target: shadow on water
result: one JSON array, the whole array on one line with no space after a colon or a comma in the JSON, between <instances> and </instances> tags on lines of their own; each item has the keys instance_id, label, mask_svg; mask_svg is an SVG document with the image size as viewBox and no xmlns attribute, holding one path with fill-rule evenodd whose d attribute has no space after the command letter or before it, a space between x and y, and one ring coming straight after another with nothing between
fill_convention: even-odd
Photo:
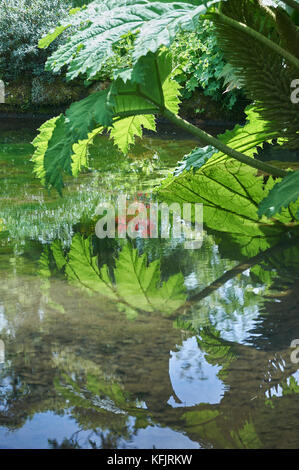
<instances>
[{"instance_id":1,"label":"shadow on water","mask_svg":"<svg viewBox=\"0 0 299 470\"><path fill-rule=\"evenodd\" d=\"M4 227L0 241L0 337L5 346L0 365L0 448L298 448L298 428L299 380L298 365L291 361L291 342L299 336L297 316L298 312L299 261L297 240L282 243L252 257L239 256L235 246L228 249L219 236L205 232L203 244L200 250L185 250L182 239L99 240L95 235L95 209L100 200L114 200L119 193L148 195L180 158L196 145L191 141L146 137L126 159L104 138L100 138L92 150L94 171L87 172L74 181L68 179L64 199L42 189L31 173L31 129L25 132L2 133L0 137L0 215Z\"/></svg>"}]
</instances>

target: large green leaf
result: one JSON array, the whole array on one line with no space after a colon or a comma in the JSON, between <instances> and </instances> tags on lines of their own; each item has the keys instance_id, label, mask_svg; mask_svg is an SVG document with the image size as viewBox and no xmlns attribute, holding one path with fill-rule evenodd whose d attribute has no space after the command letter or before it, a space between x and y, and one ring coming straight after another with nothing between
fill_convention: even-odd
<instances>
[{"instance_id":1,"label":"large green leaf","mask_svg":"<svg viewBox=\"0 0 299 470\"><path fill-rule=\"evenodd\" d=\"M150 52L144 57L142 57L133 70L131 81L124 73L121 79L116 80L113 84L109 96L109 104L114 113L114 117L127 117L132 115L159 112L165 108L176 114L179 108L180 85L173 79L173 72L172 59L170 53L164 49L158 53L154 54Z\"/></svg>"},{"instance_id":2,"label":"large green leaf","mask_svg":"<svg viewBox=\"0 0 299 470\"><path fill-rule=\"evenodd\" d=\"M136 64L138 60L149 52L156 52L162 45L169 46L180 29L192 31L196 28L198 17L206 12L208 7L219 1L217 0L202 0L199 5L195 6L191 3L167 2L144 0L94 0L87 8L80 10L76 15L71 15L54 30L39 42L40 47L45 48L65 30L70 27L74 27L74 35L48 59L47 68L56 72L66 65L68 68L67 77L70 81L82 73L90 80L100 71L107 59L113 55L113 45L129 32L137 33L133 55L133 64Z\"/></svg>"},{"instance_id":3,"label":"large green leaf","mask_svg":"<svg viewBox=\"0 0 299 470\"><path fill-rule=\"evenodd\" d=\"M247 116L247 121L244 126L236 125L233 130L228 130L223 134L218 136L219 140L231 148L240 152L248 156L253 157L259 147L260 148L266 142L270 142L279 135L275 132L267 130L267 122L263 121L253 105L251 105L246 108L245 112ZM212 146L208 146L204 148L198 148L194 150L186 156L176 169L174 174L178 175L185 170L188 171L192 169L200 169L204 164L207 166L217 164L227 159L227 156Z\"/></svg>"},{"instance_id":4,"label":"large green leaf","mask_svg":"<svg viewBox=\"0 0 299 470\"><path fill-rule=\"evenodd\" d=\"M115 122L112 129L110 133L110 137L113 138L119 148L123 153L127 153L130 145L134 144L135 140L135 136L142 137L142 127L150 130L155 131L156 129L154 116L150 115L138 115L125 118Z\"/></svg>"},{"instance_id":5,"label":"large green leaf","mask_svg":"<svg viewBox=\"0 0 299 470\"><path fill-rule=\"evenodd\" d=\"M46 174L44 164L44 158L46 151L48 147L48 143L52 136L55 128L56 122L59 117L54 117L43 124L39 129L40 133L38 135L33 141L32 143L36 148L35 152L31 160L35 163L34 170L36 175L44 185L45 183Z\"/></svg>"},{"instance_id":6,"label":"large green leaf","mask_svg":"<svg viewBox=\"0 0 299 470\"><path fill-rule=\"evenodd\" d=\"M113 276L115 282L113 282L106 264L99 269L98 257L93 255L91 238L84 239L80 234L74 236L68 255L64 255L62 248L54 244L52 250L58 268L65 268L66 276L71 283L84 289L118 301L121 310L127 311L131 316L139 311L153 312L155 311L170 314L179 308L186 300L186 295L183 274L172 275L165 283L161 281L160 261L156 260L148 264L146 254L139 255L136 249L132 248L130 244L124 245L119 254Z\"/></svg>"},{"instance_id":7,"label":"large green leaf","mask_svg":"<svg viewBox=\"0 0 299 470\"><path fill-rule=\"evenodd\" d=\"M103 126L95 129L90 133L88 135L87 139L81 140L74 144L72 148L73 153L72 156L72 162L71 166L72 170L72 175L77 177L84 167L86 168L88 165L88 149L93 141L95 136L103 132Z\"/></svg>"},{"instance_id":8,"label":"large green leaf","mask_svg":"<svg viewBox=\"0 0 299 470\"><path fill-rule=\"evenodd\" d=\"M97 257L92 255L92 249L90 239L85 239L79 235L75 235L73 239L70 251L68 255L65 271L69 281L75 285L83 288L95 293L100 293L110 298L115 299L117 298L111 281L109 277L107 267L103 266L100 270L97 263Z\"/></svg>"},{"instance_id":9,"label":"large green leaf","mask_svg":"<svg viewBox=\"0 0 299 470\"><path fill-rule=\"evenodd\" d=\"M142 137L142 126L155 131L154 114L158 113L165 108L177 113L179 105L179 86L176 81L172 79L172 62L168 51L163 50L156 54L150 53L139 62L133 72L134 81L124 81L120 78L113 83L109 89L95 93L82 100L71 105L65 114L46 122L40 129L40 133L33 143L37 149L32 159L35 163L35 173L47 187L55 187L61 194L63 186L63 173L76 176L83 166L87 166L87 148L95 135L105 128L111 131L111 136L120 149L126 153L129 145L133 144L135 135Z\"/></svg>"},{"instance_id":10,"label":"large green leaf","mask_svg":"<svg viewBox=\"0 0 299 470\"><path fill-rule=\"evenodd\" d=\"M85 139L88 133L100 125L108 127L112 124L114 115L113 104L114 104L112 95L114 90L110 88L105 90L93 93L86 98L72 104L65 114L68 121L68 130L76 140Z\"/></svg>"},{"instance_id":11,"label":"large green leaf","mask_svg":"<svg viewBox=\"0 0 299 470\"><path fill-rule=\"evenodd\" d=\"M289 147L295 149L299 147L299 118L298 107L290 98L290 85L299 72L298 59L298 29L290 16L275 6L281 5L285 2L272 2L273 8L270 14L264 7L259 0L228 0L222 3L220 16L217 12L209 12L209 17L215 26L218 43L227 60L234 69L235 74L249 99L254 102L262 118L268 123L268 131L275 131L286 140ZM245 26L243 30L239 29L238 25ZM233 20L233 22L227 21L227 17ZM276 46L280 46L280 51L276 50ZM258 39L254 32L260 35ZM290 54L294 60L290 61ZM252 37L248 32L253 32ZM264 37L266 41L260 40Z\"/></svg>"},{"instance_id":12,"label":"large green leaf","mask_svg":"<svg viewBox=\"0 0 299 470\"><path fill-rule=\"evenodd\" d=\"M71 136L68 132L66 121L63 115L62 115L45 122L39 129L40 133L32 142L36 149L31 160L34 164L34 172L44 185L48 186L53 186L60 194L63 187L63 172L77 177L80 172L83 168L88 166L88 148L91 144L95 136L103 131L103 127L97 128L88 134L86 139L80 140L72 145L72 140Z\"/></svg>"},{"instance_id":13,"label":"large green leaf","mask_svg":"<svg viewBox=\"0 0 299 470\"><path fill-rule=\"evenodd\" d=\"M148 266L146 254L139 256L137 250L132 249L128 244L122 250L116 263L115 278L118 292L121 298L135 308L150 312L153 311L159 311L165 314L170 314L182 305L186 300L184 285L184 279L181 273L172 276L165 282L161 284L160 260L153 261Z\"/></svg>"},{"instance_id":14,"label":"large green leaf","mask_svg":"<svg viewBox=\"0 0 299 470\"><path fill-rule=\"evenodd\" d=\"M239 245L242 253L247 256L255 256L259 251L264 250L277 243L289 228L287 226L292 220L288 209L283 209L280 215L275 219L270 220L265 217L259 219L258 212L258 206L273 187L274 181L270 177L265 185L263 176L257 176L257 170L233 160L221 161L216 165L205 165L194 173L186 172L175 178L169 178L165 180L159 192L161 197L167 200L195 203L203 203L203 210L204 224L213 230L225 232L231 241Z\"/></svg>"},{"instance_id":15,"label":"large green leaf","mask_svg":"<svg viewBox=\"0 0 299 470\"><path fill-rule=\"evenodd\" d=\"M43 162L45 174L45 182L48 187L52 186L56 188L60 194L64 185L63 182L63 173L72 174L71 165L72 161L71 157L72 151L72 144L73 144L71 136L68 131L68 124L64 115L60 115L55 122L55 127L49 141L47 149L44 154ZM39 165L40 167L41 160L40 159Z\"/></svg>"},{"instance_id":16,"label":"large green leaf","mask_svg":"<svg viewBox=\"0 0 299 470\"><path fill-rule=\"evenodd\" d=\"M298 204L290 207L290 209L295 217L296 213L296 209L298 209L297 213L297 217L299 220L299 170L292 172L282 180L276 184L270 192L268 196L262 201L259 207L259 213L261 216L264 215L271 217L280 212L283 208L287 208L290 204L298 202ZM291 209L294 208L294 211Z\"/></svg>"}]
</instances>

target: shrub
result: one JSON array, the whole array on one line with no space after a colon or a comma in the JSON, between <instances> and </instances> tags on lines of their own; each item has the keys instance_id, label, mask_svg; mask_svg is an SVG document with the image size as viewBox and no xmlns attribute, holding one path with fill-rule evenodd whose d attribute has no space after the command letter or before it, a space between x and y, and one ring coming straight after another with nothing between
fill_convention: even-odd
<instances>
[{"instance_id":1,"label":"shrub","mask_svg":"<svg viewBox=\"0 0 299 470\"><path fill-rule=\"evenodd\" d=\"M55 42L45 51L38 48L38 41L43 35L56 25L58 21L66 15L68 9L72 7L72 0L1 0L0 13L0 77L8 82L13 81L25 76L42 77L48 80L51 78L51 74L44 71L45 62L49 54L51 54L57 45Z\"/></svg>"},{"instance_id":2,"label":"shrub","mask_svg":"<svg viewBox=\"0 0 299 470\"><path fill-rule=\"evenodd\" d=\"M177 34L176 40L173 43L171 49L173 57L174 66L178 68L176 79L182 86L182 91L183 99L191 98L195 90L202 90L204 95L208 96L214 101L220 103L224 110L232 110L237 103L238 99L243 97L243 92L236 86L231 86L226 83L226 77L228 82L235 80L231 73L231 69L225 60L222 53L217 44L217 40L215 34L215 28L211 21L201 19L198 24L198 28L196 32L191 33L182 32ZM113 47L115 55L108 59L95 79L100 80L113 79L113 74L114 70L124 68L131 65L131 53L134 48L134 35L128 33ZM205 109L198 109L194 111L199 114L206 111Z\"/></svg>"},{"instance_id":3,"label":"shrub","mask_svg":"<svg viewBox=\"0 0 299 470\"><path fill-rule=\"evenodd\" d=\"M183 98L187 99L192 97L193 93L196 89L202 89L205 96L209 96L215 101L220 102L225 109L231 110L234 106L242 93L237 87L227 90L223 71L228 70L228 65L225 60L222 53L217 44L217 40L215 34L215 28L210 20L199 19L197 31L190 33L181 32L177 36L171 47L174 63L178 68L178 72L176 79L183 87L182 92ZM203 110L196 110L200 113Z\"/></svg>"}]
</instances>

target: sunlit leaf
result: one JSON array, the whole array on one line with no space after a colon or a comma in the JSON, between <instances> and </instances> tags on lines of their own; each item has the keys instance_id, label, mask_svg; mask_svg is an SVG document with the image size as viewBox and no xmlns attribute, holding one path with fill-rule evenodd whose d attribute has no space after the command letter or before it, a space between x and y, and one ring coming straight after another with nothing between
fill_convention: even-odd
<instances>
[{"instance_id":1,"label":"sunlit leaf","mask_svg":"<svg viewBox=\"0 0 299 470\"><path fill-rule=\"evenodd\" d=\"M104 129L111 131L111 136L116 144L126 154L130 145L134 143L135 135L142 137L142 127L155 131L155 120L154 115L166 108L173 112L177 112L179 104L179 86L172 78L172 61L167 51L163 50L157 54L150 53L140 61L134 70L134 81L116 80L109 89L95 93L80 101L72 104L65 114L47 122L41 127L39 136L33 141L36 149L33 159L35 163L35 172L42 180L46 187L54 187L61 195L64 184L63 179L64 173L75 176L88 165L87 156L88 145L92 142L94 136Z\"/></svg>"},{"instance_id":2,"label":"sunlit leaf","mask_svg":"<svg viewBox=\"0 0 299 470\"><path fill-rule=\"evenodd\" d=\"M292 172L275 185L268 195L261 203L259 207L259 212L260 216L265 215L271 217L280 212L291 204L297 202L297 204L293 204L290 209L294 215L299 219L299 170Z\"/></svg>"},{"instance_id":3,"label":"sunlit leaf","mask_svg":"<svg viewBox=\"0 0 299 470\"><path fill-rule=\"evenodd\" d=\"M154 116L150 115L136 115L138 116L133 116L116 121L113 125L113 127L110 133L110 137L113 138L118 147L123 153L127 153L130 145L134 144L135 140L135 136L142 137L142 127L150 130L155 131L156 129Z\"/></svg>"},{"instance_id":4,"label":"sunlit leaf","mask_svg":"<svg viewBox=\"0 0 299 470\"><path fill-rule=\"evenodd\" d=\"M283 209L277 220L270 220L265 217L260 219L258 215L258 207L260 203L274 186L274 180L270 177L265 185L263 176L257 176L257 170L232 160L218 162L216 166L207 164L194 173L185 172L175 178L171 177L165 180L159 192L160 196L169 201L177 201L195 203L203 203L203 221L210 229L224 233L233 242L238 244L242 253L247 256L253 256L277 243L289 228L288 225L293 221L288 210Z\"/></svg>"},{"instance_id":5,"label":"sunlit leaf","mask_svg":"<svg viewBox=\"0 0 299 470\"><path fill-rule=\"evenodd\" d=\"M218 136L219 140L231 148L240 152L248 156L253 157L259 147L260 147L266 142L270 142L279 135L274 132L269 132L267 129L267 123L261 119L254 106L252 104L246 108L245 112L247 116L247 121L244 126L236 125L233 130L228 130L223 134ZM177 176L185 170L188 171L201 168L206 163L206 168L210 165L218 164L228 158L223 152L220 152L212 146L207 146L207 147L195 149L189 154L184 157L184 159L175 170L174 175Z\"/></svg>"},{"instance_id":6,"label":"sunlit leaf","mask_svg":"<svg viewBox=\"0 0 299 470\"><path fill-rule=\"evenodd\" d=\"M180 29L191 31L196 28L198 18L207 11L208 8L219 0L201 1L197 7L190 3L152 1L147 0L94 0L87 8L68 18L39 42L40 47L46 47L66 29L71 26L75 28L75 32L70 39L63 45L48 59L47 68L57 72L66 65L68 67L67 78L72 79L84 74L88 79L95 77L107 60L114 54L113 45L129 32L137 34L134 46L133 57L133 64L137 63L139 59L149 52L155 52L162 46L169 46Z\"/></svg>"}]
</instances>

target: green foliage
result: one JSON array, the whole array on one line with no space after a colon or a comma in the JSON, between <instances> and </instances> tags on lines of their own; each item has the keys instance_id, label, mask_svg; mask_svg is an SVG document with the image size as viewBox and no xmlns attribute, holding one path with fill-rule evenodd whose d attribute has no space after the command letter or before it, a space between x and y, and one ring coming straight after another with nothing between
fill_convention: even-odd
<instances>
[{"instance_id":1,"label":"green foliage","mask_svg":"<svg viewBox=\"0 0 299 470\"><path fill-rule=\"evenodd\" d=\"M47 187L54 187L61 193L63 186L63 173L77 175L82 166L87 165L86 147L91 139L104 128L111 130L111 136L122 151L127 151L130 144L134 142L134 135L142 136L142 126L154 130L154 114L165 108L177 114L179 103L179 85L171 78L172 72L171 59L166 51L162 51L156 55L150 53L145 57L141 58L132 73L132 80L124 82L120 77L106 90L94 93L82 100L72 104L65 114L51 120L42 126L38 137L33 143L37 149L32 159L35 163L35 172ZM146 86L150 81L151 87Z\"/></svg>"},{"instance_id":2,"label":"green foliage","mask_svg":"<svg viewBox=\"0 0 299 470\"><path fill-rule=\"evenodd\" d=\"M216 27L216 32L220 48L224 53L227 60L233 67L241 85L247 94L248 98L255 102L255 106L261 117L267 124L267 128L270 132L275 131L279 133L280 137L285 139L290 148L299 148L299 142L299 119L298 106L290 101L290 85L292 81L299 73L299 67L296 67L275 50L227 22L225 17L210 12L209 16ZM245 25L270 40L275 44L284 46L286 51L292 54L293 50L289 50L288 45L290 41L286 41L282 33L281 24L277 23L275 13L272 17L260 4L258 0L227 0L221 4L221 14ZM298 30L288 15L284 14L288 21L293 27L293 31ZM298 51L298 40L293 47ZM292 40L293 42L295 32L293 32ZM291 34L291 29L289 25L288 29Z\"/></svg>"},{"instance_id":3,"label":"green foliage","mask_svg":"<svg viewBox=\"0 0 299 470\"><path fill-rule=\"evenodd\" d=\"M45 184L45 178L46 172L43 164L44 158L47 148L47 144L50 140L52 136L58 117L55 117L45 122L39 129L40 132L38 136L34 139L32 143L36 148L36 150L31 160L35 163L34 169L34 173L35 171L37 177L41 180L42 184Z\"/></svg>"},{"instance_id":4,"label":"green foliage","mask_svg":"<svg viewBox=\"0 0 299 470\"><path fill-rule=\"evenodd\" d=\"M250 421L246 421L242 429L235 431L231 431L231 436L234 440L236 444L238 449L258 449L262 448L262 443L255 429L254 424Z\"/></svg>"},{"instance_id":5,"label":"green foliage","mask_svg":"<svg viewBox=\"0 0 299 470\"><path fill-rule=\"evenodd\" d=\"M66 259L62 249L57 243L52 246L53 254L58 267L64 267L67 278L73 284L91 292L103 295L119 302L119 309L125 311L132 319L139 311L152 312L162 312L167 315L172 313L187 301L186 300L183 274L172 275L166 282L161 282L160 259L148 264L146 254L141 255L127 243L119 253L113 275L114 283L108 269L107 264L100 267L98 258L92 254L91 238L84 239L81 235L75 235L70 250Z\"/></svg>"},{"instance_id":6,"label":"green foliage","mask_svg":"<svg viewBox=\"0 0 299 470\"><path fill-rule=\"evenodd\" d=\"M88 5L93 0L72 0L72 3L74 7L83 7L84 5Z\"/></svg>"},{"instance_id":7,"label":"green foliage","mask_svg":"<svg viewBox=\"0 0 299 470\"><path fill-rule=\"evenodd\" d=\"M99 268L97 262L97 257L93 256L92 257L90 239L85 239L79 235L76 235L73 240L65 268L65 271L69 281L76 285L95 293L100 293L109 298L116 299L117 297L112 284L109 278L108 270L106 266Z\"/></svg>"},{"instance_id":8,"label":"green foliage","mask_svg":"<svg viewBox=\"0 0 299 470\"><path fill-rule=\"evenodd\" d=\"M89 147L93 142L95 137L102 132L103 128L101 127L95 129L87 135L87 139L79 140L78 143L75 143L72 148L73 153L72 158L71 170L73 177L77 177L83 168L87 168L89 164Z\"/></svg>"},{"instance_id":9,"label":"green foliage","mask_svg":"<svg viewBox=\"0 0 299 470\"><path fill-rule=\"evenodd\" d=\"M192 127L174 117L178 112L178 85L173 79L179 68L173 72L170 59L162 46L169 47L178 36L184 30L192 40L196 33L200 16L209 9L208 16L213 22L220 46L229 62L226 67L218 66L215 77L223 84L222 77L230 90L237 84L244 86L254 103L248 110L248 123L244 126L239 126L214 140L215 150L209 145L204 151L197 149L187 156L176 173L178 177L166 182L167 194L194 202L204 201L209 214L205 218L213 229L217 230L217 224L236 238L243 237L245 252L254 253L271 245L268 239L277 240L285 229L282 225L293 222L292 210L297 207L285 209L274 222L258 221L257 206L275 185L271 177L266 183L253 170L231 160L227 157L253 157L260 147L274 139L293 148L298 147L298 114L296 106L290 99L290 83L298 71L297 60L290 48L290 38L297 38L297 28L288 14L273 6L272 10L264 8L258 0L228 0L221 2L221 10L210 9L217 1L199 2L198 6L182 3L141 0L96 0L87 7L75 12L40 42L40 47L47 47L68 28L74 27L73 36L51 56L47 63L47 69L57 72L66 66L68 80L81 76L88 82L97 78L109 60L114 57L121 41L131 38L131 61L126 67L115 70L113 83L107 90L96 93L73 105L55 121L52 133L44 132L37 145L36 173L42 177L47 187L55 187L60 193L63 186L63 173L77 174L82 167L87 165L87 143L97 132L106 129L122 151L127 152L135 137L142 135L142 127L155 130L154 115L163 113L175 122L192 131ZM199 70L198 77L209 87L209 74ZM199 135L210 144L213 138L200 131ZM199 64L186 59L186 64L194 68L192 75ZM271 166L260 163L257 167L271 172ZM288 186L286 200L293 200ZM190 175L183 170L200 169ZM221 58L214 53L215 63ZM284 173L272 169L274 175ZM205 35L205 22L201 34ZM209 47L217 47L213 41ZM125 44L124 55L128 51ZM205 59L200 66L205 67Z\"/></svg>"},{"instance_id":10,"label":"green foliage","mask_svg":"<svg viewBox=\"0 0 299 470\"><path fill-rule=\"evenodd\" d=\"M156 260L147 265L147 258L145 254L139 256L137 250L132 250L128 244L122 250L116 263L116 268L114 273L119 296L128 304L136 309L140 309L147 312L156 311L163 312L167 315L172 313L183 304L186 300L183 275L181 273L172 276L165 282L161 283L160 260Z\"/></svg>"},{"instance_id":11,"label":"green foliage","mask_svg":"<svg viewBox=\"0 0 299 470\"><path fill-rule=\"evenodd\" d=\"M294 203L299 202L299 169L298 171L292 172L281 181L276 184L270 192L268 196L262 201L259 207L259 212L260 216L265 215L271 217L276 214L281 212L283 208L287 208L290 204ZM296 217L299 219L299 207L297 212L292 210L293 204L289 209L293 215L292 220ZM298 203L295 207L299 206Z\"/></svg>"},{"instance_id":12,"label":"green foliage","mask_svg":"<svg viewBox=\"0 0 299 470\"><path fill-rule=\"evenodd\" d=\"M230 343L222 339L219 331L215 328L211 326L200 329L200 336L197 340L199 347L205 354L205 358L208 363L212 365L216 365L221 366L221 370L218 374L219 378L225 379L227 373L227 369L236 358L237 356L234 350L234 343Z\"/></svg>"},{"instance_id":13,"label":"green foliage","mask_svg":"<svg viewBox=\"0 0 299 470\"><path fill-rule=\"evenodd\" d=\"M204 204L203 220L210 229L226 233L232 243L236 243L240 248L242 255L253 256L277 243L286 232L284 225L292 221L291 215L287 209L283 209L280 215L270 221L265 217L258 219L258 207L261 201L267 196L274 185L274 180L270 177L265 185L263 176L257 176L257 171L247 165L241 164L232 159L222 161L215 164L205 165L194 173L184 172L176 178L170 178L164 182L159 192L162 197L170 201L196 202Z\"/></svg>"},{"instance_id":14,"label":"green foliage","mask_svg":"<svg viewBox=\"0 0 299 470\"><path fill-rule=\"evenodd\" d=\"M162 45L168 47L171 43L180 29L192 31L196 28L198 17L206 12L207 8L218 0L202 1L198 7L188 3L180 3L139 0L95 0L86 8L64 21L56 28L55 32L41 39L40 47L46 47L65 30L73 25L78 30L67 43L59 47L47 62L47 69L57 72L66 65L68 69L67 76L69 80L82 75L89 80L94 78L109 58L114 54L113 45L123 38L128 33L138 33L134 43L132 58L133 65L137 63L139 59L149 52L155 53Z\"/></svg>"},{"instance_id":15,"label":"green foliage","mask_svg":"<svg viewBox=\"0 0 299 470\"><path fill-rule=\"evenodd\" d=\"M142 127L150 130L155 131L156 129L155 119L153 115L138 115L128 117L115 122L112 129L110 133L110 137L113 138L115 142L121 151L126 154L128 152L129 148L135 141L135 136L142 137Z\"/></svg>"},{"instance_id":16,"label":"green foliage","mask_svg":"<svg viewBox=\"0 0 299 470\"><path fill-rule=\"evenodd\" d=\"M130 32L123 35L120 40L113 44L112 48L113 54L106 60L101 69L95 76L92 80L99 80L103 81L108 80L113 80L118 71L132 67L132 53L134 49L134 42L136 35Z\"/></svg>"},{"instance_id":17,"label":"green foliage","mask_svg":"<svg viewBox=\"0 0 299 470\"><path fill-rule=\"evenodd\" d=\"M220 103L222 107L231 110L236 103L237 99L241 97L241 93L237 86L228 89L225 79L223 75L223 71L227 64L218 45L214 27L211 21L204 19L199 19L196 31L190 33L182 32L177 35L170 49L173 55L174 65L178 68L179 72L176 76L176 80L183 86L183 98L190 98L196 88L203 89L205 95Z\"/></svg>"},{"instance_id":18,"label":"green foliage","mask_svg":"<svg viewBox=\"0 0 299 470\"><path fill-rule=\"evenodd\" d=\"M233 130L227 131L223 134L218 136L219 141L223 142L231 148L240 152L248 156L253 157L257 150L261 148L265 142L270 142L278 136L275 132L270 133L267 129L267 123L261 119L254 106L250 105L245 111L248 120L244 126L236 125ZM184 170L189 171L192 169L199 169L205 164L208 166L227 159L226 155L215 148L211 146L201 148L197 148L189 154L185 156L183 160L175 170L174 175L176 176L182 173Z\"/></svg>"},{"instance_id":19,"label":"green foliage","mask_svg":"<svg viewBox=\"0 0 299 470\"><path fill-rule=\"evenodd\" d=\"M26 75L36 77L42 76L45 79L50 79L51 74L45 73L44 68L47 57L54 51L56 44L51 45L48 51L44 51L38 48L39 38L56 25L58 21L64 18L67 11L71 6L71 0L2 0L0 10L0 77L6 81L10 81L22 78Z\"/></svg>"},{"instance_id":20,"label":"green foliage","mask_svg":"<svg viewBox=\"0 0 299 470\"><path fill-rule=\"evenodd\" d=\"M292 376L289 378L284 382L280 384L282 388L283 392L283 395L298 394L299 392L299 385L296 380L295 377Z\"/></svg>"},{"instance_id":21,"label":"green foliage","mask_svg":"<svg viewBox=\"0 0 299 470\"><path fill-rule=\"evenodd\" d=\"M185 155L183 161L179 162L178 166L174 171L174 176L177 176L185 171L195 170L200 168L210 159L214 156L217 151L214 146L208 146L196 148L191 152L187 155Z\"/></svg>"}]
</instances>

